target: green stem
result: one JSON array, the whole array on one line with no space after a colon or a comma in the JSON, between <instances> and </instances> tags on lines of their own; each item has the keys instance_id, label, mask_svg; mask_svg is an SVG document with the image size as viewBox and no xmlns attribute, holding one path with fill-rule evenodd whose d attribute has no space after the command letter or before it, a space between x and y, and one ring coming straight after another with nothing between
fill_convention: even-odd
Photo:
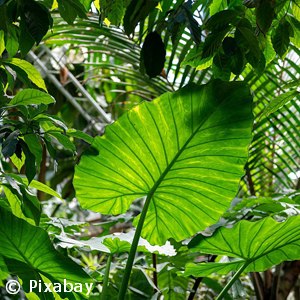
<instances>
[{"instance_id":1,"label":"green stem","mask_svg":"<svg viewBox=\"0 0 300 300\"><path fill-rule=\"evenodd\" d=\"M107 294L109 278L110 269L112 258L112 254L109 254L107 261L105 272L103 283L102 293L101 298L103 300L107 299Z\"/></svg>"},{"instance_id":2,"label":"green stem","mask_svg":"<svg viewBox=\"0 0 300 300\"><path fill-rule=\"evenodd\" d=\"M149 193L149 194L146 199L144 206L141 213L140 218L138 223L130 250L124 273L122 282L118 298L120 300L124 300L129 281L130 276L135 256L138 244L143 226L148 209L151 199L155 189L153 189L153 192Z\"/></svg>"},{"instance_id":3,"label":"green stem","mask_svg":"<svg viewBox=\"0 0 300 300\"><path fill-rule=\"evenodd\" d=\"M217 300L222 300L222 299L234 283L239 277L241 274L246 268L249 264L251 262L246 262L246 263L239 268L239 269L234 275L224 288L223 288L221 292L216 299Z\"/></svg>"}]
</instances>

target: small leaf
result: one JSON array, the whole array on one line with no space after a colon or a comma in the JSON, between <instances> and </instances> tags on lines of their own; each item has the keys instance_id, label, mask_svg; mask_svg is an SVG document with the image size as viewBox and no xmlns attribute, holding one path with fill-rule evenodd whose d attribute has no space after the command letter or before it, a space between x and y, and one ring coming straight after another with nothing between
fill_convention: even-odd
<instances>
[{"instance_id":1,"label":"small leaf","mask_svg":"<svg viewBox=\"0 0 300 300\"><path fill-rule=\"evenodd\" d=\"M221 274L227 274L231 271L236 271L242 266L248 264L244 272L262 272L284 261L291 260L300 260L300 236L298 230L300 226L300 216L291 216L286 221L280 223L269 217L256 222L245 221L245 220L239 222L231 228L219 228L211 237L197 236L188 244L191 251L219 255L223 255L236 258L234 261L227 263L204 263L198 264L190 263L186 265L185 276L192 275L198 277L202 277L207 276L214 272Z\"/></svg>"},{"instance_id":2,"label":"small leaf","mask_svg":"<svg viewBox=\"0 0 300 300\"><path fill-rule=\"evenodd\" d=\"M30 151L35 157L36 165L39 170L40 166L42 159L42 151L43 153L41 142L39 136L33 133L29 134L24 135L24 140L28 147Z\"/></svg>"},{"instance_id":3,"label":"small leaf","mask_svg":"<svg viewBox=\"0 0 300 300\"><path fill-rule=\"evenodd\" d=\"M66 133L69 136L77 138L82 140L89 144L91 144L93 142L94 138L87 134L79 130L72 129L68 129Z\"/></svg>"},{"instance_id":4,"label":"small leaf","mask_svg":"<svg viewBox=\"0 0 300 300\"><path fill-rule=\"evenodd\" d=\"M273 48L280 57L284 57L288 49L290 42L290 38L292 30L293 30L289 22L285 21L284 22L280 22L278 26L274 32L271 39L272 39Z\"/></svg>"},{"instance_id":5,"label":"small leaf","mask_svg":"<svg viewBox=\"0 0 300 300\"><path fill-rule=\"evenodd\" d=\"M4 157L8 157L12 156L15 152L17 144L19 140L19 134L20 134L19 130L18 130L11 132L5 140L2 146L2 153Z\"/></svg>"},{"instance_id":6,"label":"small leaf","mask_svg":"<svg viewBox=\"0 0 300 300\"><path fill-rule=\"evenodd\" d=\"M6 33L6 40L5 38L6 44L6 49L9 55L9 57L11 57L15 56L18 50L19 46L17 31L18 31L17 27L14 25L8 25Z\"/></svg>"},{"instance_id":7,"label":"small leaf","mask_svg":"<svg viewBox=\"0 0 300 300\"><path fill-rule=\"evenodd\" d=\"M145 67L146 73L150 78L154 77L158 75L162 72L164 66L166 53L165 47L160 35L156 32L155 31L150 33L146 36L141 52L141 68Z\"/></svg>"},{"instance_id":8,"label":"small leaf","mask_svg":"<svg viewBox=\"0 0 300 300\"><path fill-rule=\"evenodd\" d=\"M34 155L32 154L27 145L24 141L20 140L25 157L25 173L29 183L32 181L36 174L36 166L35 164L36 160Z\"/></svg>"},{"instance_id":9,"label":"small leaf","mask_svg":"<svg viewBox=\"0 0 300 300\"><path fill-rule=\"evenodd\" d=\"M122 20L126 10L127 2L126 0L111 1L109 0L101 0L101 5L100 7L101 15L103 15L104 23L108 26L110 26L111 22L113 25L119 26Z\"/></svg>"},{"instance_id":10,"label":"small leaf","mask_svg":"<svg viewBox=\"0 0 300 300\"><path fill-rule=\"evenodd\" d=\"M229 31L230 29L230 27L226 27L226 28L217 32L213 32L206 37L203 47L202 55L202 59L214 56L214 55L220 47L222 44L222 42L225 37Z\"/></svg>"},{"instance_id":11,"label":"small leaf","mask_svg":"<svg viewBox=\"0 0 300 300\"><path fill-rule=\"evenodd\" d=\"M205 28L208 30L216 32L220 30L222 30L230 24L234 24L236 22L238 15L238 13L234 10L223 10L225 11L221 11L215 14L211 17L208 20L205 24Z\"/></svg>"},{"instance_id":12,"label":"small leaf","mask_svg":"<svg viewBox=\"0 0 300 300\"><path fill-rule=\"evenodd\" d=\"M287 92L280 95L271 101L265 109L263 113L263 116L267 116L266 117L275 112L283 106L293 99L298 98L299 98L299 93L297 90L294 90Z\"/></svg>"},{"instance_id":13,"label":"small leaf","mask_svg":"<svg viewBox=\"0 0 300 300\"><path fill-rule=\"evenodd\" d=\"M41 4L35 1L31 0L28 0L24 2L23 7L22 5L23 10L21 14L21 18L24 19L25 24L28 29L28 31L37 44L39 44L42 39L46 34L50 26L50 21L51 17L47 9Z\"/></svg>"},{"instance_id":14,"label":"small leaf","mask_svg":"<svg viewBox=\"0 0 300 300\"><path fill-rule=\"evenodd\" d=\"M4 31L2 30L0 30L0 58L2 54L5 49L4 33Z\"/></svg>"},{"instance_id":15,"label":"small leaf","mask_svg":"<svg viewBox=\"0 0 300 300\"><path fill-rule=\"evenodd\" d=\"M54 98L47 93L40 91L36 89L25 89L19 92L18 92L16 96L11 100L9 104L12 105L33 105L46 104L50 104L55 102Z\"/></svg>"},{"instance_id":16,"label":"small leaf","mask_svg":"<svg viewBox=\"0 0 300 300\"><path fill-rule=\"evenodd\" d=\"M125 15L123 20L124 28L126 34L129 35L133 33L135 28L140 21L146 18L151 11L156 7L159 2L158 0L148 1L150 0L132 0L126 10Z\"/></svg>"},{"instance_id":17,"label":"small leaf","mask_svg":"<svg viewBox=\"0 0 300 300\"><path fill-rule=\"evenodd\" d=\"M274 7L275 5L275 1L271 0L259 0L261 1L257 1L257 4L255 12L256 14L256 23L259 30L260 30L265 36L271 26L272 23L275 16L275 11Z\"/></svg>"},{"instance_id":18,"label":"small leaf","mask_svg":"<svg viewBox=\"0 0 300 300\"><path fill-rule=\"evenodd\" d=\"M86 18L86 11L84 5L78 0L57 0L58 4L58 9L63 19L69 24L73 24L73 23L78 15L81 18Z\"/></svg>"},{"instance_id":19,"label":"small leaf","mask_svg":"<svg viewBox=\"0 0 300 300\"><path fill-rule=\"evenodd\" d=\"M219 12L220 11L225 10L227 6L227 1L225 0L213 0L210 5L209 8L209 12L210 16L211 16Z\"/></svg>"},{"instance_id":20,"label":"small leaf","mask_svg":"<svg viewBox=\"0 0 300 300\"><path fill-rule=\"evenodd\" d=\"M257 58L258 59L260 59L261 53L258 40L253 31L247 27L239 26L236 31L235 36L237 42L246 50L248 50L252 52L253 56Z\"/></svg>"},{"instance_id":21,"label":"small leaf","mask_svg":"<svg viewBox=\"0 0 300 300\"><path fill-rule=\"evenodd\" d=\"M38 71L33 65L26 61L18 58L12 58L12 59L4 61L3 63L8 65L18 73L18 68L19 68L26 73L28 77L35 85L44 90L47 91L44 80L43 79Z\"/></svg>"},{"instance_id":22,"label":"small leaf","mask_svg":"<svg viewBox=\"0 0 300 300\"><path fill-rule=\"evenodd\" d=\"M64 149L72 151L70 152L75 152L76 150L76 148L74 144L70 141L68 137L63 134L59 132L50 132L46 135L54 137L64 148Z\"/></svg>"}]
</instances>

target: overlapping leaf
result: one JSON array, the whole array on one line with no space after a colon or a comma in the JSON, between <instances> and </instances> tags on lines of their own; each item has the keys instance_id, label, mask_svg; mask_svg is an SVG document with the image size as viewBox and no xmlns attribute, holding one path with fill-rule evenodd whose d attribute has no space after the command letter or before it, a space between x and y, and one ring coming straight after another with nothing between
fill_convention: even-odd
<instances>
[{"instance_id":1,"label":"overlapping leaf","mask_svg":"<svg viewBox=\"0 0 300 300\"><path fill-rule=\"evenodd\" d=\"M25 221L16 217L4 209L0 209L0 217L1 221L0 234L0 254L4 259L9 269L10 273L20 276L23 282L23 287L25 291L29 291L29 281L34 279L39 280L41 275L47 277L50 281L63 283L64 278L71 283L85 283L92 282L91 278L75 263L70 259L63 256L55 250L46 232L42 229L29 224ZM62 292L61 295L70 299L78 299L77 295L73 293L66 294ZM39 295L43 300L46 295L42 292ZM84 297L84 290L82 295Z\"/></svg>"},{"instance_id":2,"label":"overlapping leaf","mask_svg":"<svg viewBox=\"0 0 300 300\"><path fill-rule=\"evenodd\" d=\"M76 169L74 180L77 196L81 204L85 208L107 214L119 214L125 212L133 201L146 196L152 198L145 221L142 234L150 243L163 244L170 237L180 241L216 222L229 205L236 192L239 180L243 173L243 167L247 157L247 148L251 139L252 118L250 93L243 83L230 83L217 80L202 86L190 85L175 93L167 93L150 103L146 102L136 107L106 129L106 135L95 139L93 147L99 151L98 155L90 153L85 154Z\"/></svg>"},{"instance_id":3,"label":"overlapping leaf","mask_svg":"<svg viewBox=\"0 0 300 300\"><path fill-rule=\"evenodd\" d=\"M227 263L211 263L195 264L191 263L186 265L185 275L202 276L207 276L214 272L222 274L226 274L231 271L236 271L244 265L247 265L245 272L258 272L266 270L275 265L287 260L296 260L300 259L300 238L299 234L300 216L289 217L287 221L279 223L270 217L261 220L257 222L241 221L232 228L221 228L212 237L205 237L199 236L195 238L190 242L189 247L193 250L211 254L224 255L238 259Z\"/></svg>"}]
</instances>

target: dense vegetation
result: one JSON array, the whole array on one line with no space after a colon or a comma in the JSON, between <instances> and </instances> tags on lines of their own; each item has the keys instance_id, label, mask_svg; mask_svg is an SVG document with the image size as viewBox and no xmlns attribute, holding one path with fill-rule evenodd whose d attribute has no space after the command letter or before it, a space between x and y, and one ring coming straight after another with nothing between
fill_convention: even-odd
<instances>
[{"instance_id":1,"label":"dense vegetation","mask_svg":"<svg viewBox=\"0 0 300 300\"><path fill-rule=\"evenodd\" d=\"M273 299L300 298L300 215L300 138L299 82L300 0L209 0L205 1L139 0L102 1L82 0L0 0L0 292L0 299ZM65 281L78 287L71 291L59 288ZM22 289L14 294L16 283L11 280L18 280ZM32 288L32 280L38 282L41 288Z\"/></svg>"}]
</instances>

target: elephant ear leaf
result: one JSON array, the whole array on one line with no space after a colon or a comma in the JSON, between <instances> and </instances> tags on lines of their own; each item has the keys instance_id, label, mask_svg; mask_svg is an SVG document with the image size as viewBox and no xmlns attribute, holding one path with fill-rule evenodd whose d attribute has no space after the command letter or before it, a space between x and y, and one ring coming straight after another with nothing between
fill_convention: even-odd
<instances>
[{"instance_id":1,"label":"elephant ear leaf","mask_svg":"<svg viewBox=\"0 0 300 300\"><path fill-rule=\"evenodd\" d=\"M288 260L300 260L300 238L299 234L300 220L300 216L289 217L287 221L279 223L270 217L261 220L256 222L245 221L241 221L231 228L220 228L213 236L209 237L197 236L188 244L191 251L220 255L225 255L236 259L228 263L212 263L198 264L190 263L186 265L185 276L192 275L198 277L208 276L212 273L227 274L232 271L237 271L242 269L247 272L259 272L264 271L275 265Z\"/></svg>"},{"instance_id":2,"label":"elephant ear leaf","mask_svg":"<svg viewBox=\"0 0 300 300\"><path fill-rule=\"evenodd\" d=\"M142 234L150 243L163 245L170 236L178 241L186 238L215 223L228 207L236 193L239 181L244 172L243 168L247 158L247 150L251 140L252 118L252 99L248 89L242 82L224 82L217 80L201 86L191 84L176 92L164 94L152 102L145 102L135 107L107 128L104 136L95 138L92 145L99 151L99 155L83 155L75 171L74 184L79 202L84 208L107 214L117 214L124 213L133 201L139 198L147 197L148 209L144 223Z\"/></svg>"}]
</instances>

